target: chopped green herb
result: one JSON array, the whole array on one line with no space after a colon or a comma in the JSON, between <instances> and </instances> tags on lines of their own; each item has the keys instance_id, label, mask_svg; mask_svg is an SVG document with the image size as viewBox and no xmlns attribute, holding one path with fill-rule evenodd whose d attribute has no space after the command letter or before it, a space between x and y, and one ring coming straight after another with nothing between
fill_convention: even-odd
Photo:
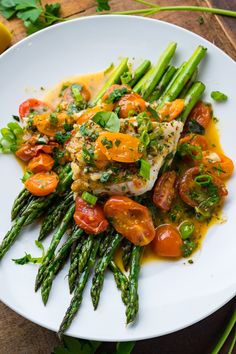
<instances>
[{"instance_id":1,"label":"chopped green herb","mask_svg":"<svg viewBox=\"0 0 236 354\"><path fill-rule=\"evenodd\" d=\"M103 145L108 149L112 148L113 146L113 145L112 141L107 139L108 138L102 138L101 141L102 145Z\"/></svg>"},{"instance_id":2,"label":"chopped green herb","mask_svg":"<svg viewBox=\"0 0 236 354\"><path fill-rule=\"evenodd\" d=\"M214 116L213 119L214 123L218 123L219 121L219 119L218 118Z\"/></svg>"},{"instance_id":3,"label":"chopped green herb","mask_svg":"<svg viewBox=\"0 0 236 354\"><path fill-rule=\"evenodd\" d=\"M97 201L98 198L97 197L93 195L88 192L84 191L82 195L82 199L88 203L92 205L95 205Z\"/></svg>"},{"instance_id":4,"label":"chopped green herb","mask_svg":"<svg viewBox=\"0 0 236 354\"><path fill-rule=\"evenodd\" d=\"M141 135L140 138L141 143L143 144L146 149L147 147L148 146L150 142L150 138L148 133L146 133L148 132L144 130Z\"/></svg>"},{"instance_id":5,"label":"chopped green herb","mask_svg":"<svg viewBox=\"0 0 236 354\"><path fill-rule=\"evenodd\" d=\"M19 116L15 115L12 115L12 117L15 121L20 122L20 120Z\"/></svg>"},{"instance_id":6,"label":"chopped green herb","mask_svg":"<svg viewBox=\"0 0 236 354\"><path fill-rule=\"evenodd\" d=\"M97 112L92 118L93 121L98 124L103 128L111 132L119 132L120 128L120 120L116 113L112 112Z\"/></svg>"},{"instance_id":7,"label":"chopped green herb","mask_svg":"<svg viewBox=\"0 0 236 354\"><path fill-rule=\"evenodd\" d=\"M128 89L125 87L120 88L122 89L114 89L109 95L106 101L106 103L113 103L119 100L122 96L128 92Z\"/></svg>"},{"instance_id":8,"label":"chopped green herb","mask_svg":"<svg viewBox=\"0 0 236 354\"><path fill-rule=\"evenodd\" d=\"M97 137L98 139L99 133L95 131L96 130L92 128L90 122L87 122L83 123L80 127L80 131L81 135L85 137L89 137L91 141L96 141Z\"/></svg>"},{"instance_id":9,"label":"chopped green herb","mask_svg":"<svg viewBox=\"0 0 236 354\"><path fill-rule=\"evenodd\" d=\"M103 172L100 178L100 182L102 183L106 183L110 178L112 174L112 171L106 171L104 172Z\"/></svg>"},{"instance_id":10,"label":"chopped green herb","mask_svg":"<svg viewBox=\"0 0 236 354\"><path fill-rule=\"evenodd\" d=\"M189 120L188 126L188 130L192 133L203 135L205 134L205 128L196 121L194 120L190 121Z\"/></svg>"},{"instance_id":11,"label":"chopped green herb","mask_svg":"<svg viewBox=\"0 0 236 354\"><path fill-rule=\"evenodd\" d=\"M62 145L67 141L70 139L71 135L71 133L69 132L64 132L66 133L61 132L57 132L55 135L55 138L58 143Z\"/></svg>"},{"instance_id":12,"label":"chopped green herb","mask_svg":"<svg viewBox=\"0 0 236 354\"><path fill-rule=\"evenodd\" d=\"M64 128L66 132L71 132L69 131L73 130L73 124L66 123L63 125L63 129Z\"/></svg>"},{"instance_id":13,"label":"chopped green herb","mask_svg":"<svg viewBox=\"0 0 236 354\"><path fill-rule=\"evenodd\" d=\"M141 164L139 172L139 175L145 179L148 180L150 179L150 176L151 164L147 161L143 159L140 160Z\"/></svg>"},{"instance_id":14,"label":"chopped green herb","mask_svg":"<svg viewBox=\"0 0 236 354\"><path fill-rule=\"evenodd\" d=\"M25 183L27 179L31 177L33 174L31 171L26 171L23 176L21 180L24 184Z\"/></svg>"},{"instance_id":15,"label":"chopped green herb","mask_svg":"<svg viewBox=\"0 0 236 354\"><path fill-rule=\"evenodd\" d=\"M82 86L78 84L73 84L71 87L71 91L74 98L77 104L78 104L82 103L80 102L83 101L83 98L81 94Z\"/></svg>"},{"instance_id":16,"label":"chopped green herb","mask_svg":"<svg viewBox=\"0 0 236 354\"><path fill-rule=\"evenodd\" d=\"M115 145L118 147L121 143L122 142L118 139L115 140Z\"/></svg>"},{"instance_id":17,"label":"chopped green herb","mask_svg":"<svg viewBox=\"0 0 236 354\"><path fill-rule=\"evenodd\" d=\"M185 240L189 238L193 233L195 229L195 228L194 224L187 221L185 222L184 222L180 225L179 229L181 236L182 239Z\"/></svg>"},{"instance_id":18,"label":"chopped green herb","mask_svg":"<svg viewBox=\"0 0 236 354\"><path fill-rule=\"evenodd\" d=\"M154 109L149 105L147 108L147 110L151 113L152 117L156 119L157 120L159 120L159 117L157 111Z\"/></svg>"},{"instance_id":19,"label":"chopped green herb","mask_svg":"<svg viewBox=\"0 0 236 354\"><path fill-rule=\"evenodd\" d=\"M94 147L92 146L88 148L84 145L82 149L82 156L84 160L87 164L94 165Z\"/></svg>"},{"instance_id":20,"label":"chopped green herb","mask_svg":"<svg viewBox=\"0 0 236 354\"><path fill-rule=\"evenodd\" d=\"M189 257L193 252L196 248L197 247L197 243L195 241L187 239L183 241L183 246L182 244L181 248L183 255L183 257Z\"/></svg>"},{"instance_id":21,"label":"chopped green herb","mask_svg":"<svg viewBox=\"0 0 236 354\"><path fill-rule=\"evenodd\" d=\"M45 255L45 252L43 244L40 241L36 240L35 243L38 248L42 250L42 256L40 257L33 257L29 254L25 253L25 256L22 257L18 259L12 259L16 264L23 265L30 263L42 263L43 259Z\"/></svg>"},{"instance_id":22,"label":"chopped green herb","mask_svg":"<svg viewBox=\"0 0 236 354\"><path fill-rule=\"evenodd\" d=\"M55 113L51 113L49 118L50 124L52 127L56 127L58 122L57 114Z\"/></svg>"},{"instance_id":23,"label":"chopped green herb","mask_svg":"<svg viewBox=\"0 0 236 354\"><path fill-rule=\"evenodd\" d=\"M228 99L228 96L223 93L219 91L212 91L211 94L211 98L216 101L220 102L225 101Z\"/></svg>"}]
</instances>

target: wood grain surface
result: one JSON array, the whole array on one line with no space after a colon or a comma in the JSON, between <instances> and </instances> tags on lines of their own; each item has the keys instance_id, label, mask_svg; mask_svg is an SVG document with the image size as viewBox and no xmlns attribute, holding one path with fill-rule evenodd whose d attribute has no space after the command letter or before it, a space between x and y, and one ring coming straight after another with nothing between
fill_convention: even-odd
<instances>
[{"instance_id":1,"label":"wood grain surface","mask_svg":"<svg viewBox=\"0 0 236 354\"><path fill-rule=\"evenodd\" d=\"M235 298L222 308L212 315L200 322L181 331L155 339L140 342L135 346L134 354L209 354L212 347L222 332L235 306ZM59 341L55 333L38 326L16 314L2 303L0 303L0 354L52 354L54 346L59 345ZM168 22L173 23L192 31L207 39L219 47L234 59L236 59L236 19L216 16L199 12L184 12L162 12L151 17ZM96 8L96 4L94 0L43 0L42 3L49 3L60 2L62 8L61 15L66 18L71 18L94 14ZM232 10L236 10L236 0L197 0L193 1L187 0L183 1L175 0L151 0L161 5L183 5L214 6ZM0 20L6 24L13 33L13 44L24 38L26 34L23 26L20 20L16 19L9 21L3 20L0 15ZM112 11L121 11L140 8L144 6L129 0L110 0ZM114 345L107 343L102 348L102 352L113 353ZM199 19L201 15L205 22L200 26ZM225 349L220 352L223 354L228 353L227 344Z\"/></svg>"}]
</instances>

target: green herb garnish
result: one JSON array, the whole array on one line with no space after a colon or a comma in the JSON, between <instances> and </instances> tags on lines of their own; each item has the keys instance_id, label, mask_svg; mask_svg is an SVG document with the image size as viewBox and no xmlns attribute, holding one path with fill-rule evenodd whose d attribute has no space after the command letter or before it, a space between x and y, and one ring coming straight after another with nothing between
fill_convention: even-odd
<instances>
[{"instance_id":1,"label":"green herb garnish","mask_svg":"<svg viewBox=\"0 0 236 354\"><path fill-rule=\"evenodd\" d=\"M112 132L119 132L120 128L120 122L119 118L116 113L112 112L97 112L92 118L92 120L106 130Z\"/></svg>"},{"instance_id":2,"label":"green herb garnish","mask_svg":"<svg viewBox=\"0 0 236 354\"><path fill-rule=\"evenodd\" d=\"M141 159L140 162L141 164L139 172L139 175L145 179L148 180L150 179L150 176L151 164L147 161L143 159Z\"/></svg>"},{"instance_id":3,"label":"green herb garnish","mask_svg":"<svg viewBox=\"0 0 236 354\"><path fill-rule=\"evenodd\" d=\"M211 98L216 101L221 102L226 101L228 98L228 96L223 93L219 91L212 91L211 94Z\"/></svg>"}]
</instances>

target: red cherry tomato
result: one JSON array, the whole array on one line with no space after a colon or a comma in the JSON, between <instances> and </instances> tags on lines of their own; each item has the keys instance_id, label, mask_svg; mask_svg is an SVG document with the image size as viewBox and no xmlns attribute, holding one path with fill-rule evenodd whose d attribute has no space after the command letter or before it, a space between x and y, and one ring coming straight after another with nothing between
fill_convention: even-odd
<instances>
[{"instance_id":1,"label":"red cherry tomato","mask_svg":"<svg viewBox=\"0 0 236 354\"><path fill-rule=\"evenodd\" d=\"M19 113L20 117L23 121L24 117L27 117L31 112L37 112L35 113L39 114L51 111L51 107L47 104L39 100L34 98L32 98L28 99L19 105Z\"/></svg>"},{"instance_id":2,"label":"red cherry tomato","mask_svg":"<svg viewBox=\"0 0 236 354\"><path fill-rule=\"evenodd\" d=\"M43 151L44 152L47 154L52 154L55 147L59 147L57 143L52 143L49 145L35 145L25 144L20 147L16 152L16 156L22 160L24 161L28 161L30 160L38 154L38 153Z\"/></svg>"},{"instance_id":3,"label":"red cherry tomato","mask_svg":"<svg viewBox=\"0 0 236 354\"><path fill-rule=\"evenodd\" d=\"M92 234L97 234L101 233L106 230L109 224L105 217L103 210L100 205L94 205L94 206L89 204L81 198L77 196L76 201L76 206L74 216L75 223L82 229L87 233Z\"/></svg>"},{"instance_id":4,"label":"red cherry tomato","mask_svg":"<svg viewBox=\"0 0 236 354\"><path fill-rule=\"evenodd\" d=\"M104 211L107 218L110 218L113 225L116 230L130 241L136 245L142 246L146 245L152 241L155 235L155 231L154 227L153 222L148 209L144 206L138 203L127 197L123 196L114 196L109 198L104 207Z\"/></svg>"},{"instance_id":5,"label":"red cherry tomato","mask_svg":"<svg viewBox=\"0 0 236 354\"><path fill-rule=\"evenodd\" d=\"M152 246L154 251L156 255L163 257L171 257L175 258L183 256L182 255L181 247L183 244L183 240L182 242L181 236L177 229L174 226L167 224L163 225L160 225L156 230L156 234L154 239L152 242Z\"/></svg>"},{"instance_id":6,"label":"red cherry tomato","mask_svg":"<svg viewBox=\"0 0 236 354\"><path fill-rule=\"evenodd\" d=\"M175 171L168 171L163 174L158 180L154 188L153 199L153 203L158 207L166 211L170 210L173 199L175 195L175 184L177 176Z\"/></svg>"}]
</instances>

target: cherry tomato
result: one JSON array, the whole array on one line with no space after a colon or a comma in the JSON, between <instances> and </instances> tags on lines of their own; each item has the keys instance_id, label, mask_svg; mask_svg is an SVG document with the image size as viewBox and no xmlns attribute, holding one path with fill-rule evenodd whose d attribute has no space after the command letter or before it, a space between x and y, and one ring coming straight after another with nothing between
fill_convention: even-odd
<instances>
[{"instance_id":1,"label":"cherry tomato","mask_svg":"<svg viewBox=\"0 0 236 354\"><path fill-rule=\"evenodd\" d=\"M208 185L204 185L200 186L195 183L195 177L202 175L200 167L192 167L186 171L180 181L179 186L179 193L182 200L187 204L193 207L197 207L200 203L210 197L211 197L210 192ZM211 180L211 184L215 186L220 197L225 197L228 193L224 183L220 179L213 175L208 174L202 174L205 176L209 176L210 180Z\"/></svg>"},{"instance_id":2,"label":"cherry tomato","mask_svg":"<svg viewBox=\"0 0 236 354\"><path fill-rule=\"evenodd\" d=\"M70 84L63 92L62 99L62 103L63 101L69 104L75 102L75 98L72 92L72 88L74 84ZM85 85L82 85L78 83L78 85L82 86L82 88L79 92L84 100L88 102L89 101L91 97L90 93L88 89Z\"/></svg>"},{"instance_id":3,"label":"cherry tomato","mask_svg":"<svg viewBox=\"0 0 236 354\"><path fill-rule=\"evenodd\" d=\"M63 132L64 130L64 123L71 124L74 122L73 118L65 113L61 112L63 113L45 113L38 115L37 114L34 118L34 124L39 132L48 136L54 137L57 132Z\"/></svg>"},{"instance_id":4,"label":"cherry tomato","mask_svg":"<svg viewBox=\"0 0 236 354\"><path fill-rule=\"evenodd\" d=\"M43 153L39 153L38 155L32 158L29 162L28 166L28 170L29 170L34 173L45 172L50 172L54 164L54 160L53 159L50 155Z\"/></svg>"},{"instance_id":5,"label":"cherry tomato","mask_svg":"<svg viewBox=\"0 0 236 354\"><path fill-rule=\"evenodd\" d=\"M158 112L159 117L161 121L171 121L176 118L180 115L184 108L184 100L182 99L177 99L173 101L165 103L164 105Z\"/></svg>"},{"instance_id":6,"label":"cherry tomato","mask_svg":"<svg viewBox=\"0 0 236 354\"><path fill-rule=\"evenodd\" d=\"M228 157L222 153L210 151L204 151L202 160L200 161L204 166L206 170L213 174L222 179L227 179L232 176L234 169L234 164L232 160Z\"/></svg>"},{"instance_id":7,"label":"cherry tomato","mask_svg":"<svg viewBox=\"0 0 236 354\"><path fill-rule=\"evenodd\" d=\"M181 236L177 229L173 226L168 224L163 224L165 225L160 225L156 230L156 234L154 239L152 242L152 246L154 251L156 255L163 257L171 257L175 258L183 256L182 255L181 247L183 244L183 240L182 242Z\"/></svg>"},{"instance_id":8,"label":"cherry tomato","mask_svg":"<svg viewBox=\"0 0 236 354\"><path fill-rule=\"evenodd\" d=\"M122 118L126 118L130 116L131 115L133 116L143 112L146 111L146 103L145 101L139 94L135 93L130 93L122 96L120 100L118 101L116 106L120 108L119 112L119 116Z\"/></svg>"},{"instance_id":9,"label":"cherry tomato","mask_svg":"<svg viewBox=\"0 0 236 354\"><path fill-rule=\"evenodd\" d=\"M155 235L155 231L154 227L153 222L148 209L144 206L138 203L127 197L123 196L113 196L105 203L104 210L106 217L111 219L112 224L116 230L118 232L128 239L132 244L143 246L149 244L153 239Z\"/></svg>"},{"instance_id":10,"label":"cherry tomato","mask_svg":"<svg viewBox=\"0 0 236 354\"><path fill-rule=\"evenodd\" d=\"M166 172L158 179L156 184L154 188L153 199L153 203L158 207L166 211L170 210L173 199L175 195L175 181L176 183L177 176L175 171L170 171Z\"/></svg>"},{"instance_id":11,"label":"cherry tomato","mask_svg":"<svg viewBox=\"0 0 236 354\"><path fill-rule=\"evenodd\" d=\"M19 114L21 119L23 120L23 118L28 116L31 112L35 112L38 114L39 114L51 111L51 107L47 104L39 100L34 98L30 98L23 102L19 107Z\"/></svg>"},{"instance_id":12,"label":"cherry tomato","mask_svg":"<svg viewBox=\"0 0 236 354\"><path fill-rule=\"evenodd\" d=\"M113 84L113 86L112 84L105 93L102 98L102 101L105 102L108 98L111 93L115 90L121 90L122 88L126 88L129 93L131 90L131 88L127 85L125 84L121 85L117 84Z\"/></svg>"},{"instance_id":13,"label":"cherry tomato","mask_svg":"<svg viewBox=\"0 0 236 354\"><path fill-rule=\"evenodd\" d=\"M32 159L34 157L40 152L42 151L46 153L47 154L52 154L55 147L59 147L57 143L52 143L49 145L35 145L25 144L20 147L16 152L16 156L22 160L24 161L28 161Z\"/></svg>"},{"instance_id":14,"label":"cherry tomato","mask_svg":"<svg viewBox=\"0 0 236 354\"><path fill-rule=\"evenodd\" d=\"M212 108L208 105L205 104L201 101L199 101L195 106L190 113L188 121L195 121L203 127L206 128L209 124L211 119L212 113Z\"/></svg>"},{"instance_id":15,"label":"cherry tomato","mask_svg":"<svg viewBox=\"0 0 236 354\"><path fill-rule=\"evenodd\" d=\"M76 206L74 216L75 223L82 229L87 233L92 234L97 234L101 233L106 230L109 224L105 217L103 210L99 205L94 205L94 206L89 204L81 198L77 196L76 201Z\"/></svg>"},{"instance_id":16,"label":"cherry tomato","mask_svg":"<svg viewBox=\"0 0 236 354\"><path fill-rule=\"evenodd\" d=\"M180 145L186 143L195 146L199 146L203 151L208 149L208 143L206 138L202 135L191 133L180 139L178 145Z\"/></svg>"},{"instance_id":17,"label":"cherry tomato","mask_svg":"<svg viewBox=\"0 0 236 354\"><path fill-rule=\"evenodd\" d=\"M142 155L139 151L139 147L140 141L139 139L133 136L127 134L119 133L105 132L101 133L96 141L95 146L100 149L102 153L106 156L108 160L112 160L120 162L131 163L135 162L140 159Z\"/></svg>"},{"instance_id":18,"label":"cherry tomato","mask_svg":"<svg viewBox=\"0 0 236 354\"><path fill-rule=\"evenodd\" d=\"M52 172L40 172L28 178L25 183L25 188L32 194L36 196L46 196L54 192L56 189L59 182L59 179L56 173Z\"/></svg>"}]
</instances>

